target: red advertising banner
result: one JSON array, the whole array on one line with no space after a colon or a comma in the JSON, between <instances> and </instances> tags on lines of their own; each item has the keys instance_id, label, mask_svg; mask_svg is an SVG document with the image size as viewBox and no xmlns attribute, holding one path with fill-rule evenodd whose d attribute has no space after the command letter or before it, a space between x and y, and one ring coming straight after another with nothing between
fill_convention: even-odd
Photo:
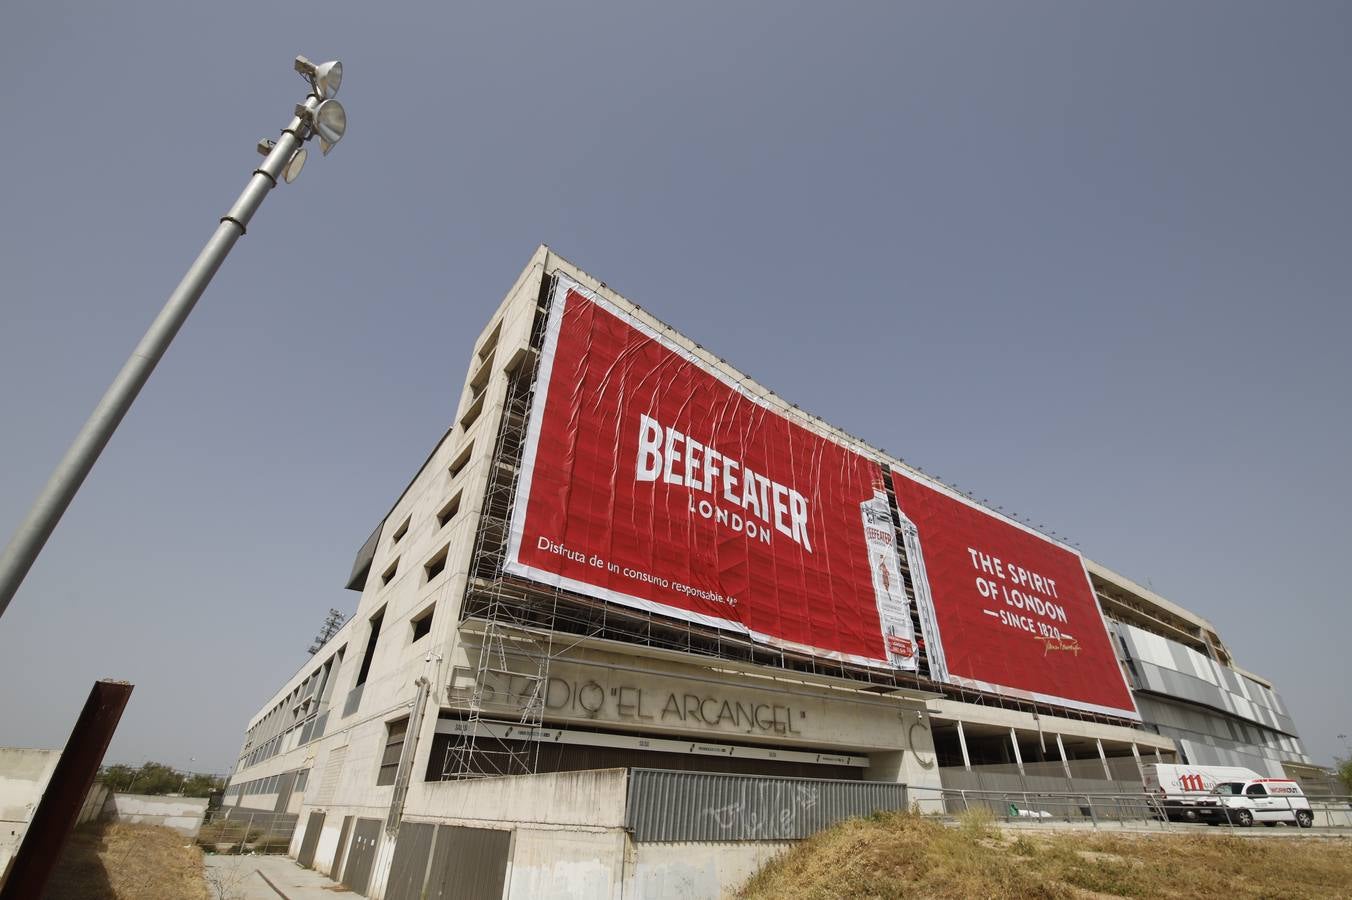
<instances>
[{"instance_id":1,"label":"red advertising banner","mask_svg":"<svg viewBox=\"0 0 1352 900\"><path fill-rule=\"evenodd\" d=\"M794 421L643 322L562 277L555 285L511 527L507 570L526 577L618 604L743 633L754 640L852 662L915 670L915 637L899 568L894 528L880 464Z\"/></svg>"},{"instance_id":2,"label":"red advertising banner","mask_svg":"<svg viewBox=\"0 0 1352 900\"><path fill-rule=\"evenodd\" d=\"M893 470L892 479L931 672L937 680L1117 716L1139 719L1080 554L1060 544L915 476Z\"/></svg>"}]
</instances>

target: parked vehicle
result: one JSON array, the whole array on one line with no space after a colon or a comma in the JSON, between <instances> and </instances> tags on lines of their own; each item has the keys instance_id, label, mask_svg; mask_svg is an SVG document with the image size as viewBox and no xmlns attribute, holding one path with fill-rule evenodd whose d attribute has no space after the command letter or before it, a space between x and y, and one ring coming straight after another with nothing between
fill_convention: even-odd
<instances>
[{"instance_id":1,"label":"parked vehicle","mask_svg":"<svg viewBox=\"0 0 1352 900\"><path fill-rule=\"evenodd\" d=\"M1243 782L1260 778L1259 773L1246 768L1236 767L1165 764L1147 764L1142 767L1145 791L1157 800L1162 815L1173 821L1196 822L1200 820L1199 806L1213 806L1217 803L1210 793L1219 783L1239 781Z\"/></svg>"},{"instance_id":2,"label":"parked vehicle","mask_svg":"<svg viewBox=\"0 0 1352 900\"><path fill-rule=\"evenodd\" d=\"M1213 825L1225 822L1243 827L1250 827L1257 821L1270 828L1280 822L1294 823L1302 828L1313 827L1313 815L1310 804L1298 782L1289 779L1259 778L1245 781L1222 782L1213 791L1214 805L1199 806L1198 810L1207 823Z\"/></svg>"}]
</instances>

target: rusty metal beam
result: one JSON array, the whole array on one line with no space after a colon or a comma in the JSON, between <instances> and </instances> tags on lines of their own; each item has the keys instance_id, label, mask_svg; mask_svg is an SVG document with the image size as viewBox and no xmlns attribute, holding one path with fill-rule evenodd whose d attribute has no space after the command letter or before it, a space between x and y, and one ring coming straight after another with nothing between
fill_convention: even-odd
<instances>
[{"instance_id":1,"label":"rusty metal beam","mask_svg":"<svg viewBox=\"0 0 1352 900\"><path fill-rule=\"evenodd\" d=\"M58 860L92 785L133 688L129 682L101 680L95 683L73 729L13 862L11 872L0 892L0 900L26 900L43 896L46 884Z\"/></svg>"}]
</instances>

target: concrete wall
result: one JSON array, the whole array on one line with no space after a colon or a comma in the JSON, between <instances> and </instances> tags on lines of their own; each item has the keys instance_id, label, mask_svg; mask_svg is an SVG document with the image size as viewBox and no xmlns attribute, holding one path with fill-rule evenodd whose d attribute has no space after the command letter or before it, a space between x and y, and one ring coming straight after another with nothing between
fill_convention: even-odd
<instances>
[{"instance_id":1,"label":"concrete wall","mask_svg":"<svg viewBox=\"0 0 1352 900\"><path fill-rule=\"evenodd\" d=\"M13 748L0 748L0 883L2 883L14 856L23 839L34 811L43 794L60 757L60 751L52 750Z\"/></svg>"},{"instance_id":2,"label":"concrete wall","mask_svg":"<svg viewBox=\"0 0 1352 900\"><path fill-rule=\"evenodd\" d=\"M104 808L103 818L114 821L156 825L172 829L190 838L195 838L199 832L208 802L206 798L192 798L114 793Z\"/></svg>"},{"instance_id":3,"label":"concrete wall","mask_svg":"<svg viewBox=\"0 0 1352 900\"><path fill-rule=\"evenodd\" d=\"M623 887L623 900L697 900L732 897L761 866L793 846L793 841L771 842L675 843L629 844Z\"/></svg>"},{"instance_id":4,"label":"concrete wall","mask_svg":"<svg viewBox=\"0 0 1352 900\"><path fill-rule=\"evenodd\" d=\"M620 899L628 895L622 893L626 838L621 829L585 830L570 828L524 827L515 831L506 892L507 900L531 900L542 896L564 900Z\"/></svg>"}]
</instances>

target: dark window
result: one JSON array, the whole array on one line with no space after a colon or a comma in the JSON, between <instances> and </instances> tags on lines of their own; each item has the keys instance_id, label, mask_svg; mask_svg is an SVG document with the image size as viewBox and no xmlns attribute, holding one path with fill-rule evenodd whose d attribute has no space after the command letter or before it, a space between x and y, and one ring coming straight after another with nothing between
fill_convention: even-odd
<instances>
[{"instance_id":1,"label":"dark window","mask_svg":"<svg viewBox=\"0 0 1352 900\"><path fill-rule=\"evenodd\" d=\"M370 633L366 649L356 683L358 687L366 682L377 643L383 618L384 607L370 619Z\"/></svg>"},{"instance_id":2,"label":"dark window","mask_svg":"<svg viewBox=\"0 0 1352 900\"><path fill-rule=\"evenodd\" d=\"M443 572L446 565L448 554L448 546L442 548L435 556L424 565L426 577L426 582L430 582Z\"/></svg>"},{"instance_id":3,"label":"dark window","mask_svg":"<svg viewBox=\"0 0 1352 900\"><path fill-rule=\"evenodd\" d=\"M387 585L391 582L397 573L399 563L399 559L397 557L390 565L382 575L382 586Z\"/></svg>"},{"instance_id":4,"label":"dark window","mask_svg":"<svg viewBox=\"0 0 1352 900\"><path fill-rule=\"evenodd\" d=\"M1265 796L1267 793L1265 787L1260 784L1254 784L1246 787L1245 794L1253 796Z\"/></svg>"},{"instance_id":5,"label":"dark window","mask_svg":"<svg viewBox=\"0 0 1352 900\"><path fill-rule=\"evenodd\" d=\"M387 723L387 738L377 779L377 785L390 785L394 784L408 726L408 717Z\"/></svg>"},{"instance_id":6,"label":"dark window","mask_svg":"<svg viewBox=\"0 0 1352 900\"><path fill-rule=\"evenodd\" d=\"M471 442L449 466L449 472L452 478L456 477L466 466L469 462L473 451L473 445Z\"/></svg>"},{"instance_id":7,"label":"dark window","mask_svg":"<svg viewBox=\"0 0 1352 900\"><path fill-rule=\"evenodd\" d=\"M457 514L460 508L461 494L458 493L448 501L437 514L437 519L439 527L443 527L451 521Z\"/></svg>"},{"instance_id":8,"label":"dark window","mask_svg":"<svg viewBox=\"0 0 1352 900\"><path fill-rule=\"evenodd\" d=\"M407 534L411 519L411 517L404 520L404 521L392 536L392 542L396 544Z\"/></svg>"},{"instance_id":9,"label":"dark window","mask_svg":"<svg viewBox=\"0 0 1352 900\"><path fill-rule=\"evenodd\" d=\"M414 643L429 633L433 619L434 606L429 608L412 621L412 640Z\"/></svg>"}]
</instances>

